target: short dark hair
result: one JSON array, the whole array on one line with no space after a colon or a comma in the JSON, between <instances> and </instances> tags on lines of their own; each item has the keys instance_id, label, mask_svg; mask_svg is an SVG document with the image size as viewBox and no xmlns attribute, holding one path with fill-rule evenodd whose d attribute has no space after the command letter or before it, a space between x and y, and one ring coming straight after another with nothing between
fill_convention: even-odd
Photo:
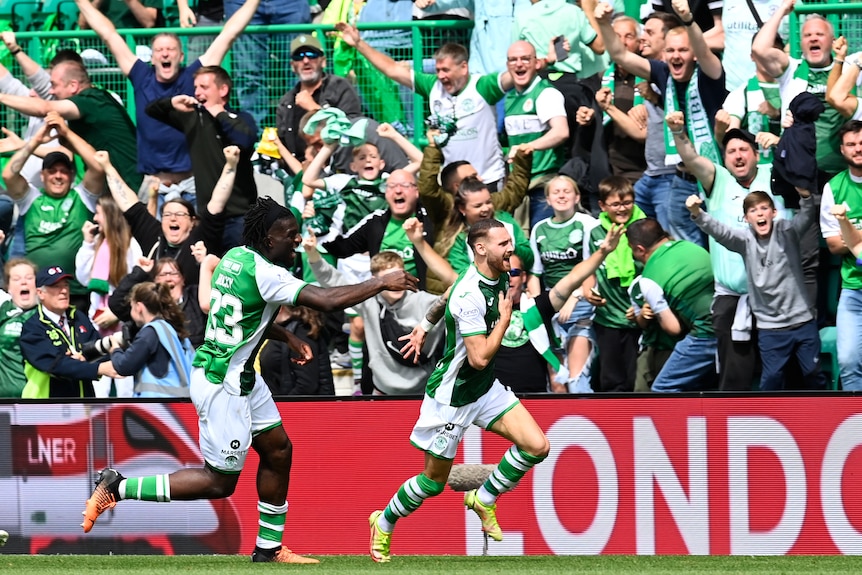
<instances>
[{"instance_id":1,"label":"short dark hair","mask_svg":"<svg viewBox=\"0 0 862 575\"><path fill-rule=\"evenodd\" d=\"M598 188L598 193L599 199L602 203L606 203L608 198L612 195L618 195L622 198L626 196L630 196L634 199L635 193L632 183L626 178L622 176L609 176L600 181Z\"/></svg>"},{"instance_id":2,"label":"short dark hair","mask_svg":"<svg viewBox=\"0 0 862 575\"><path fill-rule=\"evenodd\" d=\"M484 220L481 220L472 225L469 231L467 239L468 245L474 250L477 243L487 237L490 230L494 228L502 228L504 227L503 223L493 218L489 218Z\"/></svg>"},{"instance_id":3,"label":"short dark hair","mask_svg":"<svg viewBox=\"0 0 862 575\"><path fill-rule=\"evenodd\" d=\"M649 20L654 19L662 20L663 30L665 34L670 30L678 27L682 25L682 23L680 19L674 15L666 12L652 12L644 19L644 23Z\"/></svg>"},{"instance_id":4,"label":"short dark hair","mask_svg":"<svg viewBox=\"0 0 862 575\"><path fill-rule=\"evenodd\" d=\"M164 211L169 204L174 203L178 204L184 207L188 212L191 218L196 218L196 214L195 205L189 201L180 197L176 197L166 201L165 201L159 213L164 214Z\"/></svg>"},{"instance_id":5,"label":"short dark hair","mask_svg":"<svg viewBox=\"0 0 862 575\"><path fill-rule=\"evenodd\" d=\"M645 218L631 223L626 230L626 236L631 247L639 245L647 249L651 248L664 239L669 239L669 235L661 226L658 221L652 218Z\"/></svg>"},{"instance_id":6,"label":"short dark hair","mask_svg":"<svg viewBox=\"0 0 862 575\"><path fill-rule=\"evenodd\" d=\"M753 191L746 195L743 202L743 214L747 213L749 209L760 203L768 203L771 209L775 209L775 204L773 198L767 193L763 191Z\"/></svg>"},{"instance_id":7,"label":"short dark hair","mask_svg":"<svg viewBox=\"0 0 862 575\"><path fill-rule=\"evenodd\" d=\"M83 65L83 59L79 53L73 49L69 48L63 48L58 50L57 50L54 56L49 63L49 67L53 67L62 62L72 61Z\"/></svg>"},{"instance_id":8,"label":"short dark hair","mask_svg":"<svg viewBox=\"0 0 862 575\"><path fill-rule=\"evenodd\" d=\"M454 192L453 186L457 173L459 167L466 165L470 165L470 162L465 160L457 160L446 165L440 173L440 179L441 185L445 190Z\"/></svg>"},{"instance_id":9,"label":"short dark hair","mask_svg":"<svg viewBox=\"0 0 862 575\"><path fill-rule=\"evenodd\" d=\"M844 136L849 133L859 133L862 129L862 121L858 120L851 120L844 123L839 130L838 133L840 143L843 144Z\"/></svg>"},{"instance_id":10,"label":"short dark hair","mask_svg":"<svg viewBox=\"0 0 862 575\"><path fill-rule=\"evenodd\" d=\"M220 66L203 66L194 73L194 77L206 74L212 74L214 77L214 81L217 86L228 86L228 96L232 89L232 81L227 71Z\"/></svg>"}]
</instances>

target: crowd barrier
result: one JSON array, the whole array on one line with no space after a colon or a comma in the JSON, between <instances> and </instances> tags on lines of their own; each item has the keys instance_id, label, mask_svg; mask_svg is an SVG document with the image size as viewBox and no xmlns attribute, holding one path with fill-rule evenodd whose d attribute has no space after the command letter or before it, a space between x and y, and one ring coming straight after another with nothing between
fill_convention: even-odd
<instances>
[{"instance_id":1,"label":"crowd barrier","mask_svg":"<svg viewBox=\"0 0 862 575\"><path fill-rule=\"evenodd\" d=\"M722 396L532 399L523 401L549 437L551 456L527 475L521 485L501 498L498 514L506 539L489 547L494 555L569 554L666 554L721 555L862 554L862 500L855 495L862 462L862 398L842 394L830 396L734 397ZM197 443L197 419L191 403L0 403L0 473L4 501L0 508L0 527L12 534L4 553L251 553L257 529L255 482L256 456L251 452L235 494L227 500L161 503L123 502L100 518L90 535L83 535L79 526L84 501L90 494L94 473L109 464L128 476L149 475L202 465ZM422 455L407 440L420 406L417 398L373 401L298 401L277 404L295 447L285 542L303 554L366 554L369 512L383 507L404 480L422 470ZM392 554L481 554L482 537L478 520L462 505L462 495L449 489L399 524L392 543ZM496 463L509 445L498 437L473 427L466 435L455 463Z\"/></svg>"}]
</instances>

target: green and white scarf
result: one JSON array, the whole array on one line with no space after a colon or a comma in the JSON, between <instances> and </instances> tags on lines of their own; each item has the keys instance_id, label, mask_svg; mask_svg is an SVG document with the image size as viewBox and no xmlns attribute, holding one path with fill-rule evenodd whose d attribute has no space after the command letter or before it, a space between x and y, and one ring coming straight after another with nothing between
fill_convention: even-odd
<instances>
[{"instance_id":1,"label":"green and white scarf","mask_svg":"<svg viewBox=\"0 0 862 575\"><path fill-rule=\"evenodd\" d=\"M698 78L699 70L696 66L688 85L685 102L685 120L687 133L699 155L703 156L717 165L722 165L722 160L713 133L711 122L707 114L698 89ZM677 165L681 160L669 128L665 122L664 129L666 154L665 165ZM665 94L665 115L678 110L676 88L673 79L669 74Z\"/></svg>"},{"instance_id":2,"label":"green and white scarf","mask_svg":"<svg viewBox=\"0 0 862 575\"><path fill-rule=\"evenodd\" d=\"M602 78L602 88L609 88L613 97L615 89L615 65L613 62L606 71ZM643 78L635 77L634 88L634 94L633 107L638 105L643 104L644 100L642 95L637 87L637 85L644 81ZM611 119L607 112L603 112L603 125L607 125L611 120Z\"/></svg>"},{"instance_id":3,"label":"green and white scarf","mask_svg":"<svg viewBox=\"0 0 862 575\"><path fill-rule=\"evenodd\" d=\"M755 104L761 99L756 96L761 93L763 101L769 101L767 94L757 77L753 76L748 82L745 91L745 122L744 127L750 132L756 136L759 132L770 132L770 119L768 115L761 113L757 110L759 104ZM773 149L759 146L759 151L760 157L759 164L771 164L773 159ZM780 100L777 102L768 102L780 111Z\"/></svg>"},{"instance_id":4,"label":"green and white scarf","mask_svg":"<svg viewBox=\"0 0 862 575\"><path fill-rule=\"evenodd\" d=\"M533 299L522 294L520 300L520 310L524 325L532 345L555 371L559 372L561 363L551 349L551 338L543 321L540 313ZM554 335L554 340L557 345L556 336Z\"/></svg>"}]
</instances>

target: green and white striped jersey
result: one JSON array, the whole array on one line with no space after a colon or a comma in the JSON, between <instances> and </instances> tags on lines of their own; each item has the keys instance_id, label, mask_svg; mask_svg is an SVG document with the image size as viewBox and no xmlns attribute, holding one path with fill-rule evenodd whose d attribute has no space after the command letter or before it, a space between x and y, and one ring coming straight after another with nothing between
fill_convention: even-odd
<instances>
[{"instance_id":1,"label":"green and white striped jersey","mask_svg":"<svg viewBox=\"0 0 862 575\"><path fill-rule=\"evenodd\" d=\"M508 288L508 277L505 273L496 280L489 279L481 274L474 263L458 277L453 285L445 311L446 343L444 355L429 378L425 392L440 403L457 407L473 403L490 389L495 378L493 358L483 370L478 370L469 365L464 338L475 335L488 335L499 320L498 299L500 292L505 294Z\"/></svg>"},{"instance_id":2,"label":"green and white striped jersey","mask_svg":"<svg viewBox=\"0 0 862 575\"><path fill-rule=\"evenodd\" d=\"M193 366L205 368L207 380L212 383L225 385L231 394L246 395L252 390L255 380L253 364L265 332L273 321L281 305L294 305L301 290L308 284L292 276L287 269L274 264L252 249L245 247L236 247L227 252L214 271L211 284L211 302L206 327L205 340L195 354Z\"/></svg>"}]
</instances>

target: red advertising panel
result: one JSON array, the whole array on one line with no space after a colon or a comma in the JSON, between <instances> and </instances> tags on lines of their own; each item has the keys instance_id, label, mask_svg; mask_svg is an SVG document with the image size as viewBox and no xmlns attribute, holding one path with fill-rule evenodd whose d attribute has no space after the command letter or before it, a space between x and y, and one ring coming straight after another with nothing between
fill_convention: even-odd
<instances>
[{"instance_id":1,"label":"red advertising panel","mask_svg":"<svg viewBox=\"0 0 862 575\"><path fill-rule=\"evenodd\" d=\"M551 456L527 475L517 489L501 497L497 513L506 539L489 544L491 554L862 554L862 502L856 495L862 462L862 398L811 396L807 397L532 399L524 402L550 438ZM160 503L124 501L98 521L90 535L82 535L79 516L97 470L109 463L127 476L150 475L203 465L197 445L197 418L190 403L119 403L92 405L0 404L0 452L12 455L0 463L0 488L6 495L0 509L0 527L11 533L10 546L19 552L75 552L251 553L257 530L256 455L250 454L235 494L227 500ZM418 412L419 400L279 403L284 423L295 447L285 542L297 552L309 554L363 554L367 552L367 516L384 507L403 481L421 471L423 456L407 439ZM392 543L392 554L480 554L483 542L478 521L462 504L462 494L449 490L427 502L414 515L399 522ZM475 427L465 435L456 463L497 463L509 444Z\"/></svg>"}]
</instances>

